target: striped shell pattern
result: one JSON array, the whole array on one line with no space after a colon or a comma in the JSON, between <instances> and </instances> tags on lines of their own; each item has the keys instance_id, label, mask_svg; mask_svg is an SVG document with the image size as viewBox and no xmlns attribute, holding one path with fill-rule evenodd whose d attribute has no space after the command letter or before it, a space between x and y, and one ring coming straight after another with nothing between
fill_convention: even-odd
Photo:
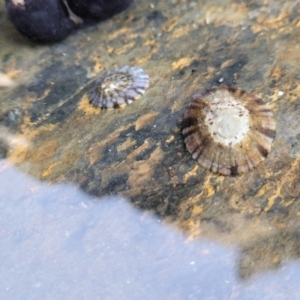
<instances>
[{"instance_id":1,"label":"striped shell pattern","mask_svg":"<svg viewBox=\"0 0 300 300\"><path fill-rule=\"evenodd\" d=\"M251 170L262 161L266 158L271 149L271 145L276 133L276 126L272 111L269 108L259 97L255 95L242 90L230 88L226 86L222 86L213 88L202 95L194 95L191 103L183 116L182 133L187 150L191 153L193 158L203 167L221 175L237 175Z\"/></svg>"},{"instance_id":2,"label":"striped shell pattern","mask_svg":"<svg viewBox=\"0 0 300 300\"><path fill-rule=\"evenodd\" d=\"M102 109L118 108L123 107L131 103L135 100L141 97L141 96L149 86L149 78L142 68L136 67L125 66L123 67L107 73L102 77L96 81L95 86L89 94L89 97L91 104Z\"/></svg>"}]
</instances>

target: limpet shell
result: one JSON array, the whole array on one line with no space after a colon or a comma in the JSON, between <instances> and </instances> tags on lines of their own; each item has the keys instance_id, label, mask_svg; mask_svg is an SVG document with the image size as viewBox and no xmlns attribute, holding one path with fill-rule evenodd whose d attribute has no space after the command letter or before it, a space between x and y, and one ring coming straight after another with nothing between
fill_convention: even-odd
<instances>
[{"instance_id":1,"label":"limpet shell","mask_svg":"<svg viewBox=\"0 0 300 300\"><path fill-rule=\"evenodd\" d=\"M237 175L251 170L262 161L266 158L271 149L271 145L276 133L276 125L272 112L268 107L258 96L239 89L231 88L224 86L213 88L202 95L197 95L193 96L193 100L184 114L182 128L182 133L187 150L191 153L193 158L203 167L221 175Z\"/></svg>"},{"instance_id":2,"label":"limpet shell","mask_svg":"<svg viewBox=\"0 0 300 300\"><path fill-rule=\"evenodd\" d=\"M99 107L103 109L115 108L119 108L131 104L135 100L136 100L142 96L149 85L149 78L142 68L136 67L124 66L124 67L116 69L113 71L108 72L102 77L96 81L93 90L89 93L89 97L90 101L94 106Z\"/></svg>"}]
</instances>

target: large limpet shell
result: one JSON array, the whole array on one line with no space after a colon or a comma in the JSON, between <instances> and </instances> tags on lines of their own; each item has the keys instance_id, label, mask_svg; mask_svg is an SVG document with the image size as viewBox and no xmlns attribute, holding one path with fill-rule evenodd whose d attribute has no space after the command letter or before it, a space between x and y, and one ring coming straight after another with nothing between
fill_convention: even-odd
<instances>
[{"instance_id":1,"label":"large limpet shell","mask_svg":"<svg viewBox=\"0 0 300 300\"><path fill-rule=\"evenodd\" d=\"M107 72L104 76L97 80L93 89L89 94L89 98L91 102L94 106L99 107L104 109L113 108L119 108L131 104L135 100L141 97L141 96L149 86L149 78L142 68L136 67L124 66L124 67L116 69L113 71Z\"/></svg>"},{"instance_id":2,"label":"large limpet shell","mask_svg":"<svg viewBox=\"0 0 300 300\"><path fill-rule=\"evenodd\" d=\"M238 175L252 169L266 158L271 148L271 145L276 133L276 126L272 111L268 107L259 97L255 95L242 90L222 86L218 88L216 86L204 94L193 96L193 100L184 114L182 128L182 133L187 150L191 153L193 158L203 167L217 173L224 175Z\"/></svg>"}]
</instances>

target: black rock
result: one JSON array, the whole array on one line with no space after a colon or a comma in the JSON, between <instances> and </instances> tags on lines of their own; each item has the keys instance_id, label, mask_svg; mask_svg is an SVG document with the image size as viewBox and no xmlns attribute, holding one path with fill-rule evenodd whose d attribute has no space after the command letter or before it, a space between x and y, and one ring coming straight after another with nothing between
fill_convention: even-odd
<instances>
[{"instance_id":1,"label":"black rock","mask_svg":"<svg viewBox=\"0 0 300 300\"><path fill-rule=\"evenodd\" d=\"M74 13L82 18L86 21L90 22L94 22L101 21L107 19L120 12L126 9L134 0L85 0L87 1L79 0L67 0L70 8Z\"/></svg>"},{"instance_id":2,"label":"black rock","mask_svg":"<svg viewBox=\"0 0 300 300\"><path fill-rule=\"evenodd\" d=\"M19 32L31 39L34 40L45 43L51 43L60 41L67 37L73 29L79 26L79 24L90 24L107 19L127 8L134 0L46 0L6 0L6 7L11 20Z\"/></svg>"},{"instance_id":3,"label":"black rock","mask_svg":"<svg viewBox=\"0 0 300 300\"><path fill-rule=\"evenodd\" d=\"M16 26L17 30L29 38L41 42L48 43L60 41L63 39L75 28L76 24L69 17L67 8L61 0L6 0L6 5L8 13L12 22Z\"/></svg>"}]
</instances>

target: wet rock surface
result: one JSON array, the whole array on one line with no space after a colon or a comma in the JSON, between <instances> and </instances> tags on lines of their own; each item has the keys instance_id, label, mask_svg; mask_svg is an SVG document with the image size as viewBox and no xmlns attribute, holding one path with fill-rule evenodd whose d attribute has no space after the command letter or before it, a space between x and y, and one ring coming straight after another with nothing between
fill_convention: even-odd
<instances>
[{"instance_id":1,"label":"wet rock surface","mask_svg":"<svg viewBox=\"0 0 300 300\"><path fill-rule=\"evenodd\" d=\"M243 3L232 1L203 1L179 0L167 5L161 1L137 2L125 12L99 25L78 31L60 44L49 46L36 45L19 35L9 22L2 3L0 7L0 22L4 33L0 38L1 71L10 76L17 84L17 88L1 88L0 117L1 134L0 155L18 167L21 171L49 184L72 183L96 198L106 195L119 195L127 197L135 207L154 213L167 223L171 223L192 237L202 236L227 245L241 245L240 276L246 278L259 271L276 267L283 261L299 258L298 245L300 207L299 202L300 186L299 137L300 133L299 112L299 5L293 1L250 1ZM259 95L272 109L277 122L277 134L268 158L253 171L237 177L225 177L213 174L197 165L185 149L180 130L183 113L191 100L191 96L222 84L243 89ZM102 111L91 106L86 95L104 72L124 65L141 66L150 76L150 86L142 98L123 110Z\"/></svg>"}]
</instances>

